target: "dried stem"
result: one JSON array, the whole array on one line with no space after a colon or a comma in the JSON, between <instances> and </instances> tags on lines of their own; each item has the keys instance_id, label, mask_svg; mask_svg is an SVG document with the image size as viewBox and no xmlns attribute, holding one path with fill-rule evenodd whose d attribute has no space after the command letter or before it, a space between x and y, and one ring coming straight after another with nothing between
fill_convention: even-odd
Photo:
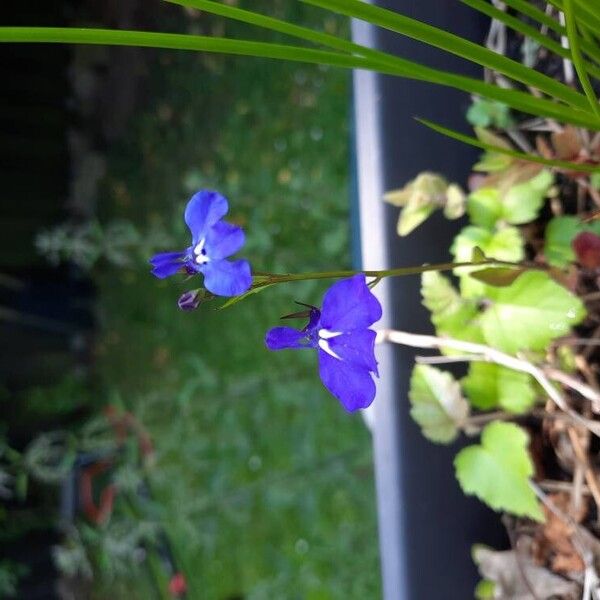
<instances>
[{"instance_id":1,"label":"dried stem","mask_svg":"<svg viewBox=\"0 0 600 600\"><path fill-rule=\"evenodd\" d=\"M600 410L600 392L572 376L557 369L548 367L543 369L545 373L549 378L562 384L576 391L585 398L591 401L596 409Z\"/></svg>"},{"instance_id":2,"label":"dried stem","mask_svg":"<svg viewBox=\"0 0 600 600\"><path fill-rule=\"evenodd\" d=\"M586 569L586 577L588 577L588 570L590 579L597 580L597 576L595 572L593 560L594 555L598 555L600 548L600 542L586 529L577 523L570 515L566 514L559 508L554 503L543 491L539 485L530 480L530 485L536 495L546 508L573 530L574 534L572 538L575 547L583 559Z\"/></svg>"},{"instance_id":3,"label":"dried stem","mask_svg":"<svg viewBox=\"0 0 600 600\"><path fill-rule=\"evenodd\" d=\"M389 342L413 347L438 349L449 348L473 355L475 360L483 360L501 365L511 369L531 375L540 385L552 401L564 412L570 416L575 423L585 428L600 437L600 424L585 418L569 407L566 400L558 388L553 385L542 369L531 363L484 345L448 338L443 338L427 335L414 334L406 332L393 330L379 330L377 334L376 343Z\"/></svg>"},{"instance_id":4,"label":"dried stem","mask_svg":"<svg viewBox=\"0 0 600 600\"><path fill-rule=\"evenodd\" d=\"M585 478L598 509L600 509L600 487L596 478L594 471L590 465L585 450L579 437L575 429L570 427L567 431L571 443L573 448L576 459L583 469Z\"/></svg>"},{"instance_id":5,"label":"dried stem","mask_svg":"<svg viewBox=\"0 0 600 600\"><path fill-rule=\"evenodd\" d=\"M573 489L573 484L566 481L544 480L537 482L540 488L549 492L563 492L571 494ZM584 484L581 488L581 493L584 495L589 495L591 494L590 490L588 486Z\"/></svg>"},{"instance_id":6,"label":"dried stem","mask_svg":"<svg viewBox=\"0 0 600 600\"><path fill-rule=\"evenodd\" d=\"M568 59L564 57L563 61L564 81L569 85L573 85L575 80L574 68L572 62ZM569 41L567 36L561 36L561 45L566 49L570 50L569 45ZM559 21L562 26L565 27L566 21L564 13L561 10L559 13Z\"/></svg>"}]
</instances>

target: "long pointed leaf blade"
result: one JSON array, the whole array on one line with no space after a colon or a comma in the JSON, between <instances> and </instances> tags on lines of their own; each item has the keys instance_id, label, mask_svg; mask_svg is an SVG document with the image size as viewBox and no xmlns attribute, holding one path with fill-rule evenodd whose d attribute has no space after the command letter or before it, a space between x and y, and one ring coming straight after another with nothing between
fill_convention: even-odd
<instances>
[{"instance_id":1,"label":"long pointed leaf blade","mask_svg":"<svg viewBox=\"0 0 600 600\"><path fill-rule=\"evenodd\" d=\"M598 117L600 117L600 106L588 76L580 51L578 43L578 34L574 16L573 0L564 0L564 12L566 25L573 63L577 72L581 84L590 103L591 107Z\"/></svg>"},{"instance_id":2,"label":"long pointed leaf blade","mask_svg":"<svg viewBox=\"0 0 600 600\"><path fill-rule=\"evenodd\" d=\"M0 42L31 43L64 43L132 46L179 50L200 51L329 65L346 68L360 68L451 87L502 102L513 108L533 115L553 118L563 122L600 131L600 119L593 114L570 108L561 104L516 90L502 88L476 79L422 66L407 60L387 55L383 58L374 59L334 52L280 44L192 35L139 31L76 28L0 27Z\"/></svg>"},{"instance_id":3,"label":"long pointed leaf blade","mask_svg":"<svg viewBox=\"0 0 600 600\"><path fill-rule=\"evenodd\" d=\"M527 16L550 29L561 36L567 36L566 28L558 22L555 18L531 4L526 0L503 0L504 4L518 12ZM582 39L580 43L582 51L595 60L595 62L600 64L600 45L586 39Z\"/></svg>"},{"instance_id":4,"label":"long pointed leaf blade","mask_svg":"<svg viewBox=\"0 0 600 600\"><path fill-rule=\"evenodd\" d=\"M399 67L406 69L408 61L380 51L371 49L337 37L296 25L251 11L241 9L209 0L166 0L172 3L195 8L244 22L264 28L282 33L314 43L321 44L345 52L361 55L372 61L375 68L379 65L392 68ZM444 77L440 77L439 73L435 74L431 71L427 71L433 76L422 79L443 83ZM418 68L425 68L412 64ZM485 92L479 92L485 96ZM462 90L466 89L463 85Z\"/></svg>"},{"instance_id":5,"label":"long pointed leaf blade","mask_svg":"<svg viewBox=\"0 0 600 600\"><path fill-rule=\"evenodd\" d=\"M368 50L360 45L336 36L320 32L282 20L212 0L165 0L170 3L207 12L284 34L313 43L325 46L351 54L362 54L362 50Z\"/></svg>"},{"instance_id":6,"label":"long pointed leaf blade","mask_svg":"<svg viewBox=\"0 0 600 600\"><path fill-rule=\"evenodd\" d=\"M482 13L494 19L503 23L508 27L521 34L535 41L542 46L548 49L562 58L571 59L571 52L560 44L548 36L541 33L536 29L532 27L483 0L461 0L461 2ZM600 78L600 68L595 65L589 64L582 59L581 64L583 69L591 74L596 78Z\"/></svg>"},{"instance_id":7,"label":"long pointed leaf blade","mask_svg":"<svg viewBox=\"0 0 600 600\"><path fill-rule=\"evenodd\" d=\"M480 148L484 150L504 154L522 160L542 164L548 166L570 171L593 173L600 172L600 165L594 165L575 163L560 160L546 159L537 155L529 154L486 143L474 137L463 134L451 129L438 124L426 119L416 118L417 121L435 131L449 137L466 144Z\"/></svg>"},{"instance_id":8,"label":"long pointed leaf blade","mask_svg":"<svg viewBox=\"0 0 600 600\"><path fill-rule=\"evenodd\" d=\"M588 107L586 99L583 95L563 84L545 75L470 41L450 33L392 11L357 0L302 0L310 4L351 17L360 19L446 51L480 65L500 72L517 81L530 85L551 96L573 106L586 110Z\"/></svg>"},{"instance_id":9,"label":"long pointed leaf blade","mask_svg":"<svg viewBox=\"0 0 600 600\"><path fill-rule=\"evenodd\" d=\"M55 43L134 46L178 50L202 51L265 58L269 58L329 65L350 68L370 68L370 63L362 57L356 57L341 53L289 45L205 36L131 30L91 28L16 27L0 27L0 42L17 43Z\"/></svg>"}]
</instances>

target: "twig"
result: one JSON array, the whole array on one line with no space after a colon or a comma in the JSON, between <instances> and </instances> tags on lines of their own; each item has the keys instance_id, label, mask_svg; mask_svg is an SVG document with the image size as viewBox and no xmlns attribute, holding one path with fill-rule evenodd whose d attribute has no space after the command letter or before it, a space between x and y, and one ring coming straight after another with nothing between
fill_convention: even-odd
<instances>
[{"instance_id":1,"label":"twig","mask_svg":"<svg viewBox=\"0 0 600 600\"><path fill-rule=\"evenodd\" d=\"M437 337L428 335L412 334L407 332L392 330L379 330L377 334L376 343L388 342L420 348L451 348L469 354L479 355L489 361L511 369L529 374L538 382L552 401L578 424L600 437L600 424L588 419L586 419L570 408L561 393L551 382L545 374L543 370L529 362L512 356L484 345L454 339Z\"/></svg>"},{"instance_id":2,"label":"twig","mask_svg":"<svg viewBox=\"0 0 600 600\"><path fill-rule=\"evenodd\" d=\"M564 79L566 84L573 85L575 80L573 64L569 59L565 58L563 60ZM568 38L565 36L561 36L561 43L562 47L570 51L569 42ZM566 26L565 14L561 11L559 11L559 20L562 27Z\"/></svg>"},{"instance_id":3,"label":"twig","mask_svg":"<svg viewBox=\"0 0 600 600\"><path fill-rule=\"evenodd\" d=\"M573 486L572 484L566 481L543 480L537 483L542 489L551 492L565 492L570 494L572 492ZM581 488L581 493L585 495L589 495L591 494L590 490L588 486L584 484Z\"/></svg>"},{"instance_id":4,"label":"twig","mask_svg":"<svg viewBox=\"0 0 600 600\"><path fill-rule=\"evenodd\" d=\"M583 467L585 478L598 509L600 509L600 487L596 478L594 471L591 467L587 456L575 430L570 427L567 431L571 442L576 459Z\"/></svg>"},{"instance_id":5,"label":"twig","mask_svg":"<svg viewBox=\"0 0 600 600\"><path fill-rule=\"evenodd\" d=\"M464 421L464 426L467 428L471 426L480 427L486 424L490 421L497 420L508 420L517 418L521 415L517 415L503 411L493 411L495 412L484 413L469 417Z\"/></svg>"},{"instance_id":6,"label":"twig","mask_svg":"<svg viewBox=\"0 0 600 600\"><path fill-rule=\"evenodd\" d=\"M588 345L588 346L583 352L583 357L587 363L591 355L595 350L592 345ZM590 337L590 339L598 339L600 335L600 326L597 326Z\"/></svg>"},{"instance_id":7,"label":"twig","mask_svg":"<svg viewBox=\"0 0 600 600\"><path fill-rule=\"evenodd\" d=\"M575 363L577 367L581 372L585 378L588 384L591 388L595 390L600 391L600 387L596 376L594 372L589 365L585 357L581 355L575 355ZM595 410L595 405L592 406L595 412L600 412L600 411Z\"/></svg>"},{"instance_id":8,"label":"twig","mask_svg":"<svg viewBox=\"0 0 600 600\"><path fill-rule=\"evenodd\" d=\"M583 501L583 495L582 490L585 479L585 467L580 461L576 461L573 476L573 482L571 492L571 506L572 514L576 515L581 514L581 510Z\"/></svg>"},{"instance_id":9,"label":"twig","mask_svg":"<svg viewBox=\"0 0 600 600\"><path fill-rule=\"evenodd\" d=\"M483 356L477 357L476 355L468 354L470 355L440 356L415 356L415 362L419 364L433 365L440 364L447 364L463 362L475 361L479 360L483 361L487 360Z\"/></svg>"},{"instance_id":10,"label":"twig","mask_svg":"<svg viewBox=\"0 0 600 600\"><path fill-rule=\"evenodd\" d=\"M509 136L516 146L518 146L523 152L538 155L538 151L535 151L524 135L517 129L507 129L505 133Z\"/></svg>"},{"instance_id":11,"label":"twig","mask_svg":"<svg viewBox=\"0 0 600 600\"><path fill-rule=\"evenodd\" d=\"M590 184L586 179L581 177L576 179L576 181L579 187L583 192L583 193L587 192L590 196L597 207L600 207L600 193L593 187Z\"/></svg>"},{"instance_id":12,"label":"twig","mask_svg":"<svg viewBox=\"0 0 600 600\"><path fill-rule=\"evenodd\" d=\"M562 384L578 392L580 395L589 400L594 404L596 409L600 409L600 393L592 387L580 381L574 377L557 369L548 367L543 369L546 374L549 378Z\"/></svg>"},{"instance_id":13,"label":"twig","mask_svg":"<svg viewBox=\"0 0 600 600\"><path fill-rule=\"evenodd\" d=\"M592 292L581 296L581 300L585 302L592 301L600 300L600 292ZM579 343L585 343L598 345L600 344L600 340L583 340Z\"/></svg>"},{"instance_id":14,"label":"twig","mask_svg":"<svg viewBox=\"0 0 600 600\"><path fill-rule=\"evenodd\" d=\"M553 7L551 4L547 3L544 11L547 16L552 16L553 11ZM540 28L540 33L545 36L548 32L549 28L547 24L542 24Z\"/></svg>"},{"instance_id":15,"label":"twig","mask_svg":"<svg viewBox=\"0 0 600 600\"><path fill-rule=\"evenodd\" d=\"M594 565L594 556L599 554L600 546L600 542L586 529L577 523L571 516L566 514L555 505L536 483L530 481L529 484L538 498L552 513L566 524L573 530L573 534L572 538L573 544L583 560L585 567L585 578L590 580L590 584L596 585L598 578Z\"/></svg>"}]
</instances>

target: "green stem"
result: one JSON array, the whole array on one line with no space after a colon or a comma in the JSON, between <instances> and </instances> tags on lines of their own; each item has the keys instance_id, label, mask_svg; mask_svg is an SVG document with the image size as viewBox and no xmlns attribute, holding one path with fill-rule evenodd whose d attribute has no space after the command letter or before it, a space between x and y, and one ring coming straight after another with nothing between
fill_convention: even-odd
<instances>
[{"instance_id":1,"label":"green stem","mask_svg":"<svg viewBox=\"0 0 600 600\"><path fill-rule=\"evenodd\" d=\"M492 259L474 262L451 262L428 264L411 267L403 267L391 269L379 270L343 270L323 272L313 272L293 274L271 274L267 282L258 283L255 287L260 287L279 283L309 280L334 279L349 277L361 273L368 277L382 278L387 277L394 277L412 275L433 271L447 271L462 267L470 267L495 266L502 267L521 268L525 267L530 269L545 270L545 266L541 265L510 262Z\"/></svg>"}]
</instances>

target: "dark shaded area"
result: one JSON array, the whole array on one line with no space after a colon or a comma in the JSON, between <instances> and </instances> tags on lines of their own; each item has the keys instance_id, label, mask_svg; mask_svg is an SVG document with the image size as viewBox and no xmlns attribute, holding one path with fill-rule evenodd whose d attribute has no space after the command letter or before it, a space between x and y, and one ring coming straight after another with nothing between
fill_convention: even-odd
<instances>
[{"instance_id":1,"label":"dark shaded area","mask_svg":"<svg viewBox=\"0 0 600 600\"><path fill-rule=\"evenodd\" d=\"M91 317L80 301L87 301L91 293L89 284L78 277L68 268L52 269L35 252L34 237L39 230L66 217L65 201L68 191L68 158L67 129L70 117L66 101L69 91L67 71L71 53L66 47L54 46L41 53L35 46L14 46L3 47L0 57L3 82L0 98L0 178L3 183L0 217L3 233L0 243L0 378L2 385L4 426L8 428L7 441L15 448L22 449L45 424L23 420L17 395L31 386L48 384L58 380L78 360L72 348L73 336L78 329L91 327ZM38 519L51 499L33 489L25 502L14 499L4 505L1 557L24 566L27 573L20 583L18 597L28 600L56 598L54 588L57 575L50 554L50 547L60 539L47 519ZM2 25L21 25L34 23L42 25L64 24L64 6L60 3L39 3L9 3L2 12Z\"/></svg>"}]
</instances>

